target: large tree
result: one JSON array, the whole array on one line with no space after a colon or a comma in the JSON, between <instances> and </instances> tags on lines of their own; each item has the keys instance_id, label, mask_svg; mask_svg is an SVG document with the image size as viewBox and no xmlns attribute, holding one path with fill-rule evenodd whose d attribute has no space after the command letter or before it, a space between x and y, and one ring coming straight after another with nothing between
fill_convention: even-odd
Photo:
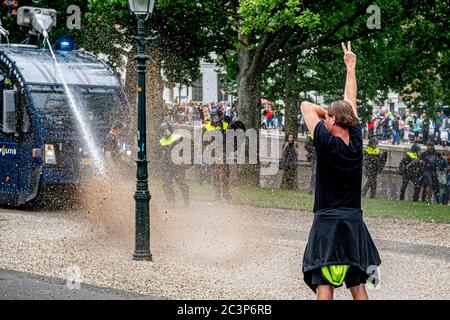
<instances>
[{"instance_id":1,"label":"large tree","mask_svg":"<svg viewBox=\"0 0 450 320\"><path fill-rule=\"evenodd\" d=\"M377 1L377 6L370 6L372 1L357 0L352 2L334 1L299 1L235 0L217 3L219 9L229 16L229 22L233 25L234 49L226 52L222 60L230 75L236 75L235 87L239 98L239 112L247 127L259 128L261 88L265 92L268 86L277 86L270 90L287 103L286 122L288 131L295 130L295 115L298 102L299 92L313 90L329 99L342 98L344 79L344 68L338 42L352 39L358 58L359 107L364 107L360 112L364 120L371 113L369 100L383 101L391 89L403 94L406 88L418 95L415 104L425 99L432 110L448 90L448 81L445 72L448 68L448 15L448 1L417 1L393 0ZM305 69L315 70L313 78L304 77L303 73ZM274 76L266 79L268 73Z\"/></svg>"}]
</instances>

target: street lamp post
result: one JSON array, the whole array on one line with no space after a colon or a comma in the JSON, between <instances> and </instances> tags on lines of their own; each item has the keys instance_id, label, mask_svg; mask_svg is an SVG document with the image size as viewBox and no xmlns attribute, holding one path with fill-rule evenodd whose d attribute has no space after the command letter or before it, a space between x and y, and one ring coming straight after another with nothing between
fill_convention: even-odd
<instances>
[{"instance_id":1,"label":"street lamp post","mask_svg":"<svg viewBox=\"0 0 450 320\"><path fill-rule=\"evenodd\" d=\"M151 197L148 187L148 166L146 136L146 85L145 81L146 65L148 57L145 53L145 46L154 40L157 36L145 37L144 32L144 22L153 11L155 0L129 0L128 2L130 11L135 14L138 23L137 36L131 36L123 33L130 41L138 45L138 53L135 57L137 64L138 81L137 94L138 122L138 144L137 169L136 176L137 180L136 189L134 197L135 201L135 216L136 221L135 240L135 251L133 255L133 260L146 261L152 261L152 256L150 250L150 208L149 204Z\"/></svg>"}]
</instances>

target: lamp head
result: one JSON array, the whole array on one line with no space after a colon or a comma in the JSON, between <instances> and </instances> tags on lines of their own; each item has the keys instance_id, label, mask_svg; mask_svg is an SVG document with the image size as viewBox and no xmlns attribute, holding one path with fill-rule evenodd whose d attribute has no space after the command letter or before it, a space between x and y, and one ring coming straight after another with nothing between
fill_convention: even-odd
<instances>
[{"instance_id":1,"label":"lamp head","mask_svg":"<svg viewBox=\"0 0 450 320\"><path fill-rule=\"evenodd\" d=\"M133 13L138 17L142 16L147 17L152 13L154 8L155 0L128 0L128 2L129 10Z\"/></svg>"}]
</instances>

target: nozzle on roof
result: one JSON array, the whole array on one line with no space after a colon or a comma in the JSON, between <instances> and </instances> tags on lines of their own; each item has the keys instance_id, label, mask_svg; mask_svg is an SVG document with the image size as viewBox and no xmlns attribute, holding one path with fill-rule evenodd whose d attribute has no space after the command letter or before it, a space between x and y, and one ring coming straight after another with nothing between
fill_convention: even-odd
<instances>
[{"instance_id":1,"label":"nozzle on roof","mask_svg":"<svg viewBox=\"0 0 450 320\"><path fill-rule=\"evenodd\" d=\"M39 33L46 37L50 31L52 27L56 27L56 21L57 15L56 10L52 9L44 8L40 8L24 6L19 8L17 12L17 21L18 25L23 26L30 27L32 30L29 32L34 34Z\"/></svg>"}]
</instances>

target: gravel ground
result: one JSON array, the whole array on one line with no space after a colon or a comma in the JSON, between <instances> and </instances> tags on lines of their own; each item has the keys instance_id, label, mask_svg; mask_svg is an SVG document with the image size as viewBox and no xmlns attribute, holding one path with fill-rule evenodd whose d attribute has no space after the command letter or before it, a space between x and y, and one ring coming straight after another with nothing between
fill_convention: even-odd
<instances>
[{"instance_id":1,"label":"gravel ground","mask_svg":"<svg viewBox=\"0 0 450 320\"><path fill-rule=\"evenodd\" d=\"M176 209L166 210L164 204L156 205L152 199L152 218L151 248L154 262L136 262L131 259L134 244L133 235L134 208L131 202L104 197L94 205L86 205L78 210L26 211L0 209L0 269L13 270L66 279L72 274L74 268L79 269L79 279L83 283L172 299L315 299L315 294L302 282L301 261L312 219L312 213L274 209L267 209L221 204L220 213L217 204L206 202L194 202L188 210ZM450 224L374 218L365 218L366 222L382 258L380 288L369 290L369 298L374 299L450 299ZM336 299L350 299L350 293L343 288L336 290Z\"/></svg>"}]
</instances>

